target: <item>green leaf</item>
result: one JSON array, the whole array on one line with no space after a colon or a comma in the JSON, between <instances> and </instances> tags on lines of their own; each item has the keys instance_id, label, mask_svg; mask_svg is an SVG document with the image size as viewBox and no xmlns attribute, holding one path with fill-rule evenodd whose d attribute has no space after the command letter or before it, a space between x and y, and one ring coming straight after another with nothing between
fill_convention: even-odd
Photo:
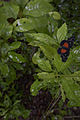
<instances>
[{"instance_id":1,"label":"green leaf","mask_svg":"<svg viewBox=\"0 0 80 120\"><path fill-rule=\"evenodd\" d=\"M4 43L1 48L1 53L2 57L5 57L7 54L9 49L9 45L6 43Z\"/></svg>"},{"instance_id":2,"label":"green leaf","mask_svg":"<svg viewBox=\"0 0 80 120\"><path fill-rule=\"evenodd\" d=\"M53 79L53 81L55 77L54 73L40 72L42 73L38 73L37 75L39 79L45 79L43 80L49 79L47 80Z\"/></svg>"},{"instance_id":3,"label":"green leaf","mask_svg":"<svg viewBox=\"0 0 80 120\"><path fill-rule=\"evenodd\" d=\"M48 29L47 26L49 18L48 16L42 16L38 17L35 17L23 18L16 20L13 25L14 25L14 30L20 32L24 32L35 29L37 32L48 33ZM24 33L25 35L28 33Z\"/></svg>"},{"instance_id":4,"label":"green leaf","mask_svg":"<svg viewBox=\"0 0 80 120\"><path fill-rule=\"evenodd\" d=\"M26 40L30 42L29 45L36 46L40 47L40 48L43 52L46 57L50 60L54 58L55 51L58 51L56 49L51 46L51 45L55 44L56 46L56 43L53 38L52 38L48 35L47 34L39 33L35 34L37 33L33 33L31 34L27 34L27 36L26 36L28 40Z\"/></svg>"},{"instance_id":5,"label":"green leaf","mask_svg":"<svg viewBox=\"0 0 80 120\"><path fill-rule=\"evenodd\" d=\"M25 4L29 1L28 0L24 0L24 3L23 0L12 0L13 3L16 4L22 8L24 8Z\"/></svg>"},{"instance_id":6,"label":"green leaf","mask_svg":"<svg viewBox=\"0 0 80 120\"><path fill-rule=\"evenodd\" d=\"M40 57L40 51L37 52L33 55L32 60L34 64L38 64L38 59L40 59L39 55Z\"/></svg>"},{"instance_id":7,"label":"green leaf","mask_svg":"<svg viewBox=\"0 0 80 120\"><path fill-rule=\"evenodd\" d=\"M12 33L13 27L14 26L9 25L9 23L7 21L8 18L15 18L16 20L17 16L17 15L19 11L19 7L15 5L10 2L4 2L2 6L0 8L0 36L1 36L5 39L11 38L10 37Z\"/></svg>"},{"instance_id":8,"label":"green leaf","mask_svg":"<svg viewBox=\"0 0 80 120\"><path fill-rule=\"evenodd\" d=\"M35 1L30 1L25 8L23 12L24 15L29 15L34 17L38 17L42 16L46 14L49 14L47 13L53 10L53 8L46 0L42 1L44 0L33 0Z\"/></svg>"},{"instance_id":9,"label":"green leaf","mask_svg":"<svg viewBox=\"0 0 80 120\"><path fill-rule=\"evenodd\" d=\"M53 12L53 14L52 14L54 19L56 20L60 20L61 17L59 13L57 12Z\"/></svg>"},{"instance_id":10,"label":"green leaf","mask_svg":"<svg viewBox=\"0 0 80 120\"><path fill-rule=\"evenodd\" d=\"M13 50L17 49L21 46L21 42L17 41L18 42L14 42L10 45L9 50Z\"/></svg>"},{"instance_id":11,"label":"green leaf","mask_svg":"<svg viewBox=\"0 0 80 120\"><path fill-rule=\"evenodd\" d=\"M54 85L54 81L53 77L50 76L46 73L49 79L47 79L44 77L43 80L43 81L36 80L31 86L30 90L33 96L36 96L38 93L40 89L44 88L48 88L49 85ZM41 73L40 76L38 73L38 76L42 78L42 77L43 76L45 75L43 75L41 77ZM42 74L45 74L43 72L42 72Z\"/></svg>"},{"instance_id":12,"label":"green leaf","mask_svg":"<svg viewBox=\"0 0 80 120\"><path fill-rule=\"evenodd\" d=\"M19 11L19 7L16 5L15 5L10 2L5 2L1 8L0 6L0 16L1 20L0 18L0 23L7 20L9 18L15 18L16 19ZM4 20L4 18L5 18L5 19ZM3 20L3 21L2 22L2 20Z\"/></svg>"},{"instance_id":13,"label":"green leaf","mask_svg":"<svg viewBox=\"0 0 80 120\"><path fill-rule=\"evenodd\" d=\"M5 23L0 23L0 36L2 36L2 38L6 39L10 38L12 33L13 28L14 27L10 25L6 22L7 23L3 22Z\"/></svg>"},{"instance_id":14,"label":"green leaf","mask_svg":"<svg viewBox=\"0 0 80 120\"><path fill-rule=\"evenodd\" d=\"M12 52L8 52L8 56L15 62L20 63L26 62L26 61L21 54L17 54L16 52L10 51Z\"/></svg>"},{"instance_id":15,"label":"green leaf","mask_svg":"<svg viewBox=\"0 0 80 120\"><path fill-rule=\"evenodd\" d=\"M67 32L67 26L65 22L58 30L57 33L57 38L59 43L63 40L65 39Z\"/></svg>"},{"instance_id":16,"label":"green leaf","mask_svg":"<svg viewBox=\"0 0 80 120\"><path fill-rule=\"evenodd\" d=\"M8 76L9 72L9 70L8 65L4 63L0 63L0 69L1 73L4 77Z\"/></svg>"},{"instance_id":17,"label":"green leaf","mask_svg":"<svg viewBox=\"0 0 80 120\"><path fill-rule=\"evenodd\" d=\"M40 59L38 61L38 66L44 71L52 72L50 71L52 71L50 63L48 60L44 60Z\"/></svg>"},{"instance_id":18,"label":"green leaf","mask_svg":"<svg viewBox=\"0 0 80 120\"><path fill-rule=\"evenodd\" d=\"M44 43L49 45L50 44L51 45L56 44L53 38L46 34L42 33L33 33L29 35L33 38L31 45L33 43L37 44L42 43L40 44Z\"/></svg>"},{"instance_id":19,"label":"green leaf","mask_svg":"<svg viewBox=\"0 0 80 120\"><path fill-rule=\"evenodd\" d=\"M14 30L20 32L24 32L34 29L34 21L31 20L33 19L22 18L17 20L16 20L13 25L14 26Z\"/></svg>"},{"instance_id":20,"label":"green leaf","mask_svg":"<svg viewBox=\"0 0 80 120\"><path fill-rule=\"evenodd\" d=\"M65 92L67 97L70 101L69 102L70 106L80 106L80 88L79 84L75 83L73 79L70 77L64 77L66 78L62 78L61 83L62 81L62 86Z\"/></svg>"},{"instance_id":21,"label":"green leaf","mask_svg":"<svg viewBox=\"0 0 80 120\"><path fill-rule=\"evenodd\" d=\"M52 71L51 66L48 60L43 59L42 60L39 56L40 53L38 52L36 53L35 53L32 59L33 63L38 64L39 67L44 71L50 71L48 72Z\"/></svg>"},{"instance_id":22,"label":"green leaf","mask_svg":"<svg viewBox=\"0 0 80 120\"><path fill-rule=\"evenodd\" d=\"M43 51L44 55L50 60L54 59L54 56L57 50L51 46L47 44L40 42L41 43L37 42L30 42L30 45L36 46L35 45L40 47L41 51Z\"/></svg>"},{"instance_id":23,"label":"green leaf","mask_svg":"<svg viewBox=\"0 0 80 120\"><path fill-rule=\"evenodd\" d=\"M39 46L41 47L40 48L43 52L46 57L50 60L52 60L54 57L55 52L55 48L51 47L50 45L44 44Z\"/></svg>"},{"instance_id":24,"label":"green leaf","mask_svg":"<svg viewBox=\"0 0 80 120\"><path fill-rule=\"evenodd\" d=\"M30 91L34 97L35 96L37 95L39 90L40 90L42 85L40 84L41 82L37 80L31 85ZM41 85L41 86L40 87L40 85Z\"/></svg>"},{"instance_id":25,"label":"green leaf","mask_svg":"<svg viewBox=\"0 0 80 120\"><path fill-rule=\"evenodd\" d=\"M28 19L32 19L34 25L34 29L38 32L43 33L48 33L48 28L47 27L49 19L49 17L47 16L42 16L38 17L32 17Z\"/></svg>"}]
</instances>

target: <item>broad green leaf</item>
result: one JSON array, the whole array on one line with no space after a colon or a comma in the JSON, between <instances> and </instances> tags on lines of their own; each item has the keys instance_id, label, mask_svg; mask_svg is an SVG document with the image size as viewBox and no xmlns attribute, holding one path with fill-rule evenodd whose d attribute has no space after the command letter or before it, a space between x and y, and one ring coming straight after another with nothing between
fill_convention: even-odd
<instances>
[{"instance_id":1,"label":"broad green leaf","mask_svg":"<svg viewBox=\"0 0 80 120\"><path fill-rule=\"evenodd\" d=\"M10 38L12 33L13 28L14 27L10 25L6 22L7 23L3 22L5 23L0 23L0 36L2 36L2 38L6 39Z\"/></svg>"},{"instance_id":2,"label":"broad green leaf","mask_svg":"<svg viewBox=\"0 0 80 120\"><path fill-rule=\"evenodd\" d=\"M44 44L39 46L41 47L40 48L43 52L46 57L50 60L52 60L54 57L55 52L55 48L51 47L50 45Z\"/></svg>"},{"instance_id":3,"label":"broad green leaf","mask_svg":"<svg viewBox=\"0 0 80 120\"><path fill-rule=\"evenodd\" d=\"M69 104L72 106L80 106L80 88L79 84L75 83L73 79L70 77L65 77L64 79L63 77L61 81L62 85L62 86L65 92L67 97L69 100Z\"/></svg>"},{"instance_id":4,"label":"broad green leaf","mask_svg":"<svg viewBox=\"0 0 80 120\"><path fill-rule=\"evenodd\" d=\"M14 42L10 45L9 50L13 50L17 49L21 46L21 42L17 41L18 42Z\"/></svg>"},{"instance_id":5,"label":"broad green leaf","mask_svg":"<svg viewBox=\"0 0 80 120\"><path fill-rule=\"evenodd\" d=\"M39 46L41 50L42 52L43 50L44 55L50 60L52 60L53 59L55 54L57 50L51 46L42 42L34 41L29 43L31 44L29 45L35 46ZM31 39L30 38L30 40L31 40Z\"/></svg>"},{"instance_id":6,"label":"broad green leaf","mask_svg":"<svg viewBox=\"0 0 80 120\"><path fill-rule=\"evenodd\" d=\"M48 33L48 28L47 27L49 19L49 17L47 16L42 16L38 17L32 17L28 19L32 19L34 25L34 29L39 33L39 32L42 33Z\"/></svg>"},{"instance_id":7,"label":"broad green leaf","mask_svg":"<svg viewBox=\"0 0 80 120\"><path fill-rule=\"evenodd\" d=\"M31 85L31 86L30 90L33 96L35 96L39 93L38 92L41 88L42 84L40 84L41 82L37 80Z\"/></svg>"},{"instance_id":8,"label":"broad green leaf","mask_svg":"<svg viewBox=\"0 0 80 120\"><path fill-rule=\"evenodd\" d=\"M63 71L64 72L68 67L69 69L71 63L72 61L70 56L66 62L62 62L62 61L59 55L57 55L56 57L55 55L53 62L53 66L55 66L58 72Z\"/></svg>"},{"instance_id":9,"label":"broad green leaf","mask_svg":"<svg viewBox=\"0 0 80 120\"><path fill-rule=\"evenodd\" d=\"M52 72L50 71L52 71L50 63L48 60L44 60L40 59L38 61L38 66L44 71Z\"/></svg>"},{"instance_id":10,"label":"broad green leaf","mask_svg":"<svg viewBox=\"0 0 80 120\"><path fill-rule=\"evenodd\" d=\"M53 66L55 66L58 72L62 70L60 69L64 66L65 68L64 64L61 59L60 54L59 56L56 49L55 52L53 63Z\"/></svg>"},{"instance_id":11,"label":"broad green leaf","mask_svg":"<svg viewBox=\"0 0 80 120\"><path fill-rule=\"evenodd\" d=\"M26 62L26 61L22 55L20 54L15 53L17 52L10 51L12 52L8 52L8 56L15 62L21 63Z\"/></svg>"},{"instance_id":12,"label":"broad green leaf","mask_svg":"<svg viewBox=\"0 0 80 120\"><path fill-rule=\"evenodd\" d=\"M21 0L12 0L13 3L16 4L22 8L24 8L25 4L30 0L23 0L25 1Z\"/></svg>"},{"instance_id":13,"label":"broad green leaf","mask_svg":"<svg viewBox=\"0 0 80 120\"><path fill-rule=\"evenodd\" d=\"M0 63L0 69L1 73L4 77L8 76L9 72L9 70L8 65L4 63Z\"/></svg>"},{"instance_id":14,"label":"broad green leaf","mask_svg":"<svg viewBox=\"0 0 80 120\"><path fill-rule=\"evenodd\" d=\"M14 30L20 32L24 32L34 29L34 21L31 20L33 19L22 18L17 20L16 20L13 25L14 26Z\"/></svg>"},{"instance_id":15,"label":"broad green leaf","mask_svg":"<svg viewBox=\"0 0 80 120\"><path fill-rule=\"evenodd\" d=\"M4 2L2 6L0 8L0 36L1 36L6 39L10 38L11 34L12 34L13 26L9 25L9 23L7 21L8 18L15 18L16 20L17 16L17 15L19 11L19 7L15 5L10 2Z\"/></svg>"},{"instance_id":16,"label":"broad green leaf","mask_svg":"<svg viewBox=\"0 0 80 120\"><path fill-rule=\"evenodd\" d=\"M30 34L26 34L27 40L28 41L30 42L29 45L36 46L40 47L41 51L43 51L44 55L50 60L54 58L55 51L58 51L56 49L51 46L51 45L55 44L56 46L56 43L53 38L52 38L48 35L47 34L39 33L35 34L37 33L34 33Z\"/></svg>"},{"instance_id":17,"label":"broad green leaf","mask_svg":"<svg viewBox=\"0 0 80 120\"><path fill-rule=\"evenodd\" d=\"M42 16L46 14L49 14L47 13L53 10L53 8L46 0L42 1L44 0L33 0L35 1L30 1L25 8L23 12L24 15L29 15L34 17L38 17Z\"/></svg>"},{"instance_id":18,"label":"broad green leaf","mask_svg":"<svg viewBox=\"0 0 80 120\"><path fill-rule=\"evenodd\" d=\"M39 55L40 57L40 51L39 51L37 52L33 55L32 60L34 64L38 64L37 60L38 62L38 59L40 59Z\"/></svg>"},{"instance_id":19,"label":"broad green leaf","mask_svg":"<svg viewBox=\"0 0 80 120\"><path fill-rule=\"evenodd\" d=\"M6 43L3 44L1 48L1 54L3 57L7 55L8 51L17 49L18 48L21 46L21 42L16 41L18 42L13 42L10 46Z\"/></svg>"},{"instance_id":20,"label":"broad green leaf","mask_svg":"<svg viewBox=\"0 0 80 120\"><path fill-rule=\"evenodd\" d=\"M31 86L30 90L33 96L36 96L38 93L40 89L44 88L48 88L49 85L53 85L54 84L54 80L52 79L45 79L42 81L36 80Z\"/></svg>"},{"instance_id":21,"label":"broad green leaf","mask_svg":"<svg viewBox=\"0 0 80 120\"><path fill-rule=\"evenodd\" d=\"M8 19L9 18L15 18L16 19L19 11L19 7L18 6L13 4L10 2L5 2L1 8L0 6L0 16L1 20L0 18L0 23L4 21ZM4 18L5 18L5 19L4 20ZM3 20L3 21L2 21L2 20Z\"/></svg>"},{"instance_id":22,"label":"broad green leaf","mask_svg":"<svg viewBox=\"0 0 80 120\"><path fill-rule=\"evenodd\" d=\"M33 33L31 34L30 34L32 38L33 38L32 43L38 44L39 43L44 43L49 45L50 44L51 45L56 44L53 38L46 34L42 33Z\"/></svg>"},{"instance_id":23,"label":"broad green leaf","mask_svg":"<svg viewBox=\"0 0 80 120\"><path fill-rule=\"evenodd\" d=\"M38 65L40 68L41 69L44 71L50 71L48 72L52 71L51 66L49 60L42 59L39 57L40 53L38 52L36 53L35 53L32 59L33 63L38 64Z\"/></svg>"},{"instance_id":24,"label":"broad green leaf","mask_svg":"<svg viewBox=\"0 0 80 120\"><path fill-rule=\"evenodd\" d=\"M65 22L58 30L57 33L57 38L59 43L63 40L65 39L67 32L67 26Z\"/></svg>"},{"instance_id":25,"label":"broad green leaf","mask_svg":"<svg viewBox=\"0 0 80 120\"><path fill-rule=\"evenodd\" d=\"M9 25L9 23L7 21L8 18L15 18L16 20L19 9L19 7L9 2L4 2L4 3L0 8L0 36L1 36L6 39L7 39L11 36L13 28L13 26Z\"/></svg>"},{"instance_id":26,"label":"broad green leaf","mask_svg":"<svg viewBox=\"0 0 80 120\"><path fill-rule=\"evenodd\" d=\"M9 49L9 45L6 43L4 43L1 48L1 53L2 57L5 57L7 54Z\"/></svg>"},{"instance_id":27,"label":"broad green leaf","mask_svg":"<svg viewBox=\"0 0 80 120\"><path fill-rule=\"evenodd\" d=\"M56 20L60 20L61 17L59 13L57 12L53 12L53 14L52 14L54 19Z\"/></svg>"},{"instance_id":28,"label":"broad green leaf","mask_svg":"<svg viewBox=\"0 0 80 120\"><path fill-rule=\"evenodd\" d=\"M38 73L37 75L39 78L40 79L45 79L43 80L49 79L47 80L53 79L53 81L55 77L54 73L40 72L42 73Z\"/></svg>"},{"instance_id":29,"label":"broad green leaf","mask_svg":"<svg viewBox=\"0 0 80 120\"><path fill-rule=\"evenodd\" d=\"M31 30L35 29L37 32L44 33L48 33L48 29L47 26L49 18L48 16L42 16L38 17L32 17L26 18L22 18L14 22L14 29L17 31L21 31L24 32L29 30L27 29ZM26 37L26 35L28 33L24 33ZM20 24L19 25L19 23L20 23ZM21 30L22 29L24 30Z\"/></svg>"}]
</instances>

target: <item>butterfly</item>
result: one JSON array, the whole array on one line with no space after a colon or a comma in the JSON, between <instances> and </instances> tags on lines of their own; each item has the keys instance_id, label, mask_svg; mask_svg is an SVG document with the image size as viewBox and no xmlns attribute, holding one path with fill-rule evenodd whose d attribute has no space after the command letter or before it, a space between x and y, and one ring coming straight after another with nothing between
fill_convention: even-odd
<instances>
[{"instance_id":1,"label":"butterfly","mask_svg":"<svg viewBox=\"0 0 80 120\"><path fill-rule=\"evenodd\" d=\"M59 53L62 59L62 62L66 62L66 60L67 60L70 53L70 48L72 48L72 45L73 47L75 37L73 36L71 37L67 39L69 40L65 40L61 41L60 46L62 47L58 48L58 51L57 49L58 55Z\"/></svg>"}]
</instances>

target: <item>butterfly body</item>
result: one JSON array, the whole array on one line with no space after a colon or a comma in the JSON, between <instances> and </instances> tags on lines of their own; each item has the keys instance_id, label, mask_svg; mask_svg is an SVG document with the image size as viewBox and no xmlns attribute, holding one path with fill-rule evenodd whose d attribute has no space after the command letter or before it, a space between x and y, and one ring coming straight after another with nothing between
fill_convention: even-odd
<instances>
[{"instance_id":1,"label":"butterfly body","mask_svg":"<svg viewBox=\"0 0 80 120\"><path fill-rule=\"evenodd\" d=\"M58 51L58 55L59 53L61 57L63 62L67 62L65 61L67 60L70 53L70 47L71 49L74 43L74 37L70 37L72 38L68 38L68 40L65 40L61 41L60 46L62 47L58 48L57 53Z\"/></svg>"}]
</instances>

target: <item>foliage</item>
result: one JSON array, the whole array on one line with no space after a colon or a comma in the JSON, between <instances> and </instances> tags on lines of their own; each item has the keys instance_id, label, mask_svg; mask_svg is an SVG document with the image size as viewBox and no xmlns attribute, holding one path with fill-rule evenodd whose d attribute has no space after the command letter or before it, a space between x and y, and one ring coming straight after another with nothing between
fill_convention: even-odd
<instances>
[{"instance_id":1,"label":"foliage","mask_svg":"<svg viewBox=\"0 0 80 120\"><path fill-rule=\"evenodd\" d=\"M76 73L74 73L72 74L71 72L67 73L66 71L70 68L71 62L77 59L78 58L74 57L74 60L72 56L74 55L74 52L71 51L70 55L67 61L68 62L63 63L65 62L62 62L60 57L57 52L57 46L55 49L55 45L53 50L52 48L53 51L54 51L53 58L51 58L50 63L52 63L51 66L53 69L50 71L49 70L49 66L51 65L47 64L47 68L45 69L44 70L44 66L46 67L46 61L47 61L46 59L50 59L49 58L47 54L46 53L46 58L43 55L43 58L38 57L40 56L40 52L35 53L32 60L33 60L34 64L38 64L38 65L42 71L43 72L41 72L37 74L38 78L44 80L38 83L37 82L36 80L35 83L34 82L31 88L32 93L35 94L37 94L40 89L40 86L44 88L45 86L48 87L49 85L48 83L52 84L52 80L54 81L53 84L53 88L55 83L56 84L57 83L60 87L61 85L63 89L66 94L65 93L65 97L67 97L69 100L70 105L73 106L80 106L79 102L80 100L79 98L80 92L79 84L77 83L77 79L74 79L74 78L74 74ZM61 39L62 41L64 37L65 39L66 35L63 31L66 30L65 33L67 33L66 25L64 23L58 30L56 34L58 39L61 41ZM45 50L45 43L47 47L47 42L42 44L41 43L37 44L41 49L41 45ZM41 60L42 62L44 58L45 60L45 63L43 62L44 65L42 65L42 67L39 66ZM37 89L36 93L35 93L35 89L34 85L38 87L35 88ZM76 77L79 79L80 75L78 78L78 74L77 76L75 76ZM49 44L48 42L48 45L49 46L52 46L50 45ZM58 43L56 42L55 42L56 45ZM53 44L51 45L54 45L54 42ZM43 49L40 50L43 51ZM51 89L51 88L52 87L48 88ZM48 39L50 42L49 38ZM48 51L51 52L52 52L52 51ZM72 89L71 87L72 84ZM34 42L33 40L32 42ZM43 54L45 55L45 53ZM54 57L54 61L53 59ZM48 68L48 72L47 71ZM48 73L49 71L50 73ZM56 77L57 75L57 79ZM61 96L63 97L63 95ZM65 98L63 98L61 98L63 99ZM38 85L35 85L36 84Z\"/></svg>"},{"instance_id":2,"label":"foliage","mask_svg":"<svg viewBox=\"0 0 80 120\"><path fill-rule=\"evenodd\" d=\"M22 103L21 102L21 97L23 94L23 90L17 91L17 89L15 89L15 81L16 81L22 76L27 73L31 73L31 68L34 67L35 71L35 80L31 86L30 90L33 96L37 95L40 89L48 89L54 99L57 99L58 95L62 95L62 100L64 103L67 97L68 101L69 99L68 106L72 107L73 106L80 106L80 74L79 76L80 70L80 48L79 44L75 43L74 47L71 49L70 54L68 59L65 63L61 61L61 59L57 52L57 50L61 41L68 38L73 35L74 32L75 34L76 40L80 39L80 35L77 30L78 30L79 20L78 22L77 17L73 22L73 18L71 18L71 22L68 18L66 14L67 11L69 6L65 5L68 4L63 0L58 0L57 3L56 2L56 0L52 1L53 0L23 0L17 0L13 0L9 2L0 1L0 116L1 116L6 120L10 119L14 119L18 120L18 117L21 116L24 118L28 118L29 114L30 114L30 110L26 110ZM63 2L65 7L59 8L59 12L52 6L56 3L57 7L59 4L63 7ZM36 53L32 53L30 46L34 46L37 50ZM79 8L76 8L78 1L74 0L74 5L77 10ZM31 54L33 55L32 60L31 62ZM19 70L22 74L17 73ZM75 21L77 21L77 22L75 26ZM60 11L61 15L59 14ZM72 6L71 9L73 9Z\"/></svg>"}]
</instances>

